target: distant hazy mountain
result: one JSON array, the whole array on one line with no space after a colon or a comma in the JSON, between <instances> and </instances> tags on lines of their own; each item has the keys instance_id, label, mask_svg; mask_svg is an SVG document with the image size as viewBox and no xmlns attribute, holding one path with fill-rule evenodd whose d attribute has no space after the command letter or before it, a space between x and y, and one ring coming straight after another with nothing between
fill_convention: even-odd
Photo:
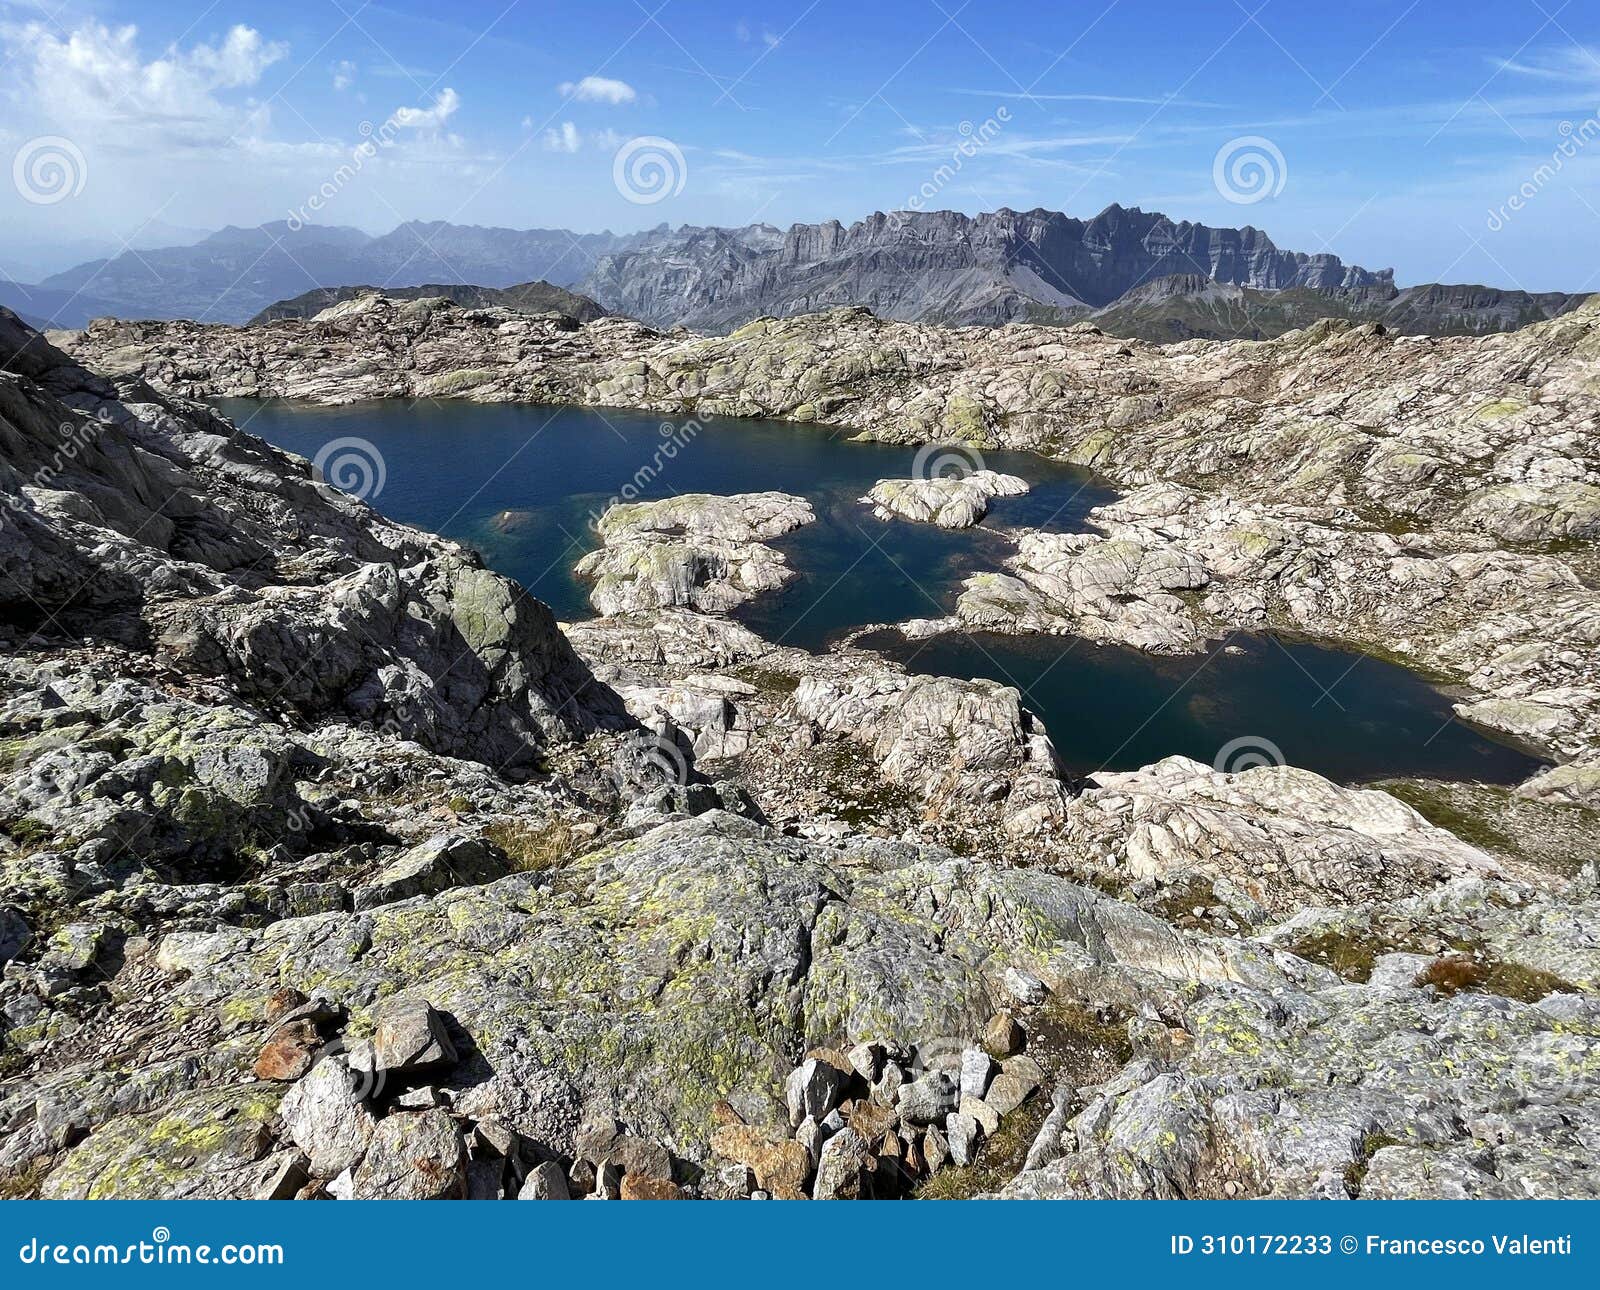
<instances>
[{"instance_id":1,"label":"distant hazy mountain","mask_svg":"<svg viewBox=\"0 0 1600 1290\"><path fill-rule=\"evenodd\" d=\"M35 282L88 261L107 259L129 248L136 251L192 245L208 236L208 231L170 223L158 219L146 221L114 237L38 238L23 234L7 237L0 261L0 273L13 280Z\"/></svg>"},{"instance_id":2,"label":"distant hazy mountain","mask_svg":"<svg viewBox=\"0 0 1600 1290\"><path fill-rule=\"evenodd\" d=\"M311 318L332 305L364 294L378 292L399 299L447 298L462 306L478 308L495 306L531 313L560 312L582 323L607 315L607 311L591 299L540 280L505 288L452 284L426 284L414 287L377 287L366 285L315 289L293 298L275 303L249 320L252 325L278 320Z\"/></svg>"},{"instance_id":3,"label":"distant hazy mountain","mask_svg":"<svg viewBox=\"0 0 1600 1290\"><path fill-rule=\"evenodd\" d=\"M957 325L1094 320L1109 331L1164 340L1195 336L1271 336L1326 316L1381 320L1400 331L1424 333L1503 331L1574 307L1584 297L1429 284L1398 289L1390 271L1347 266L1337 256L1281 250L1258 228L1215 228L1114 205L1087 221L1050 211L879 213L856 223L732 228L666 227L630 234L505 229L411 221L377 238L352 228L272 224L252 229L229 227L188 246L147 250L86 263L44 279L32 304L0 296L28 317L62 326L79 326L95 313L239 322L312 291L371 283L386 289L442 284L501 289L537 280L579 292L606 309L654 324L724 331L760 315L786 315L846 304L865 305L884 316Z\"/></svg>"},{"instance_id":4,"label":"distant hazy mountain","mask_svg":"<svg viewBox=\"0 0 1600 1290\"><path fill-rule=\"evenodd\" d=\"M243 322L274 303L316 288L371 283L402 287L434 283L505 287L540 279L567 287L582 278L597 259L622 241L610 234L573 234L559 230L516 230L411 222L377 238L351 227L306 225L294 230L281 221L258 228L227 227L191 246L122 254L111 260L92 261L46 279L42 287L70 292L92 282L94 296L112 303L121 316ZM76 318L57 325L80 325Z\"/></svg>"},{"instance_id":5,"label":"distant hazy mountain","mask_svg":"<svg viewBox=\"0 0 1600 1290\"><path fill-rule=\"evenodd\" d=\"M35 328L82 326L93 317L120 312L119 306L109 301L77 291L62 290L4 280L0 280L0 304L10 309Z\"/></svg>"}]
</instances>

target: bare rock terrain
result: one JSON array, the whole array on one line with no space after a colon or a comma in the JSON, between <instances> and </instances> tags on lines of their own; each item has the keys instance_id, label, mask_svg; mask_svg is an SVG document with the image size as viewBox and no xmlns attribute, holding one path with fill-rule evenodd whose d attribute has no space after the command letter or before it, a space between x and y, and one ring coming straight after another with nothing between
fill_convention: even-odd
<instances>
[{"instance_id":1,"label":"bare rock terrain","mask_svg":"<svg viewBox=\"0 0 1600 1290\"><path fill-rule=\"evenodd\" d=\"M576 327L531 315L366 297L323 321L244 328L108 322L46 340L0 315L0 602L0 1186L7 1195L533 1199L943 1196L1585 1196L1600 1193L1600 869L1600 634L1594 546L1600 521L1600 315L1593 306L1507 335L1442 341L1329 324L1263 343L1153 346L1034 326L945 332L850 311L750 325L727 337L666 336L611 318ZM816 655L766 642L725 613L786 577L767 542L812 516L782 493L681 499L608 511L589 567L600 617L569 626L457 545L391 522L190 399L209 394L568 401L837 423L883 439L1034 449L1095 467L1127 489L1082 535L1018 532L1007 568L974 578L950 623L1081 634L1162 651L1194 650L1230 629L1291 628L1422 666L1456 686L1463 715L1522 737L1558 762L1482 816L1471 786L1343 786L1294 767L1219 770L1180 758L1072 784L1018 692L990 681L916 677L858 648Z\"/></svg>"}]
</instances>

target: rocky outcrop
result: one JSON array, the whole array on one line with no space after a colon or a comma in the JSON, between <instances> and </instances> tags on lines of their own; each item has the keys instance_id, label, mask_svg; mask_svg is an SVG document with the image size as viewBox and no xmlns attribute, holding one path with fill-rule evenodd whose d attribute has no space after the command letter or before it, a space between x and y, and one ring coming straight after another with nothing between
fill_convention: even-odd
<instances>
[{"instance_id":1,"label":"rocky outcrop","mask_svg":"<svg viewBox=\"0 0 1600 1290\"><path fill-rule=\"evenodd\" d=\"M1258 909L1283 918L1310 904L1399 897L1467 875L1496 876L1504 873L1495 858L1432 825L1410 807L1381 791L1337 787L1319 776L1287 766L1264 765L1228 774L1181 757L1172 757L1136 772L1091 774L1091 786L1069 804L1063 828L1078 853L1093 856L1096 867L1125 873L1131 885L1146 882L1180 893L1186 886L1224 884L1250 922Z\"/></svg>"},{"instance_id":2,"label":"rocky outcrop","mask_svg":"<svg viewBox=\"0 0 1600 1290\"><path fill-rule=\"evenodd\" d=\"M970 528L987 514L989 501L994 497L1022 495L1029 491L1027 480L980 468L967 474L904 480L879 480L860 501L873 506L875 515L882 520L897 518L955 529Z\"/></svg>"},{"instance_id":3,"label":"rocky outcrop","mask_svg":"<svg viewBox=\"0 0 1600 1290\"><path fill-rule=\"evenodd\" d=\"M802 680L792 698L794 712L824 733L843 736L865 748L887 782L912 789L932 810L975 801L998 804L1008 829L1024 834L1041 830L1059 817L1065 799L1053 748L1040 720L1022 707L1017 689L984 680L967 681L941 677L912 677L861 658L846 680L815 676Z\"/></svg>"},{"instance_id":4,"label":"rocky outcrop","mask_svg":"<svg viewBox=\"0 0 1600 1290\"><path fill-rule=\"evenodd\" d=\"M367 295L409 300L445 299L470 308L499 307L532 314L556 313L585 324L608 313L591 299L539 280L504 288L451 284L375 287L354 285L320 288L269 305L249 320L249 326L282 320L314 319L329 309Z\"/></svg>"},{"instance_id":5,"label":"rocky outcrop","mask_svg":"<svg viewBox=\"0 0 1600 1290\"><path fill-rule=\"evenodd\" d=\"M11 623L44 636L87 635L153 651L179 668L223 678L269 710L312 720L337 715L390 728L440 749L502 762L533 761L542 747L568 739L619 711L615 699L594 685L543 606L457 545L387 522L362 503L321 481L308 465L239 433L205 408L169 400L136 380L117 385L82 369L8 314L0 316L0 350L12 369L0 382L1 483L10 503L0 514L0 600Z\"/></svg>"},{"instance_id":6,"label":"rocky outcrop","mask_svg":"<svg viewBox=\"0 0 1600 1290\"><path fill-rule=\"evenodd\" d=\"M1584 1197L1600 1195L1600 1184L1583 1144L1594 1130L1600 1014L1591 995L1552 974L1509 967L1494 955L1526 944L1550 913L1522 909L1520 896L1498 885L1466 878L1402 907L1410 945L1433 944L1431 953L1384 952L1382 941L1308 936L1310 919L1291 920L1273 939L1337 957L1356 982L1309 980L1268 993L1249 988L1214 993L1194 1004L1176 999L1134 1037L1144 1053L1112 1080L1091 1089L1056 1088L1054 1109L1030 1152L1027 1169L1003 1190L1010 1197L1192 1197L1271 1196L1475 1198ZM1439 953L1439 935L1472 936L1492 930L1498 946L1472 955ZM1560 917L1582 941L1592 932L1593 904L1581 902ZM1498 992L1482 992L1481 981L1498 974Z\"/></svg>"},{"instance_id":7,"label":"rocky outcrop","mask_svg":"<svg viewBox=\"0 0 1600 1290\"><path fill-rule=\"evenodd\" d=\"M579 576L594 582L591 599L602 615L687 606L705 612L725 612L764 592L778 590L795 576L782 555L763 543L816 519L805 499L774 492L721 496L682 494L658 501L612 505L595 525L604 547L583 557L575 568Z\"/></svg>"}]
</instances>

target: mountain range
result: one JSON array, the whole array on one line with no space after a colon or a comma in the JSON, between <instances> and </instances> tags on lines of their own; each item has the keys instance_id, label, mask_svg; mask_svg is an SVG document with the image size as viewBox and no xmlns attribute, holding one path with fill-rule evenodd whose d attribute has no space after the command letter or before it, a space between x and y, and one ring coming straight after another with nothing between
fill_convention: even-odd
<instances>
[{"instance_id":1,"label":"mountain range","mask_svg":"<svg viewBox=\"0 0 1600 1290\"><path fill-rule=\"evenodd\" d=\"M360 282L454 294L457 288L522 288L538 279L653 325L723 332L762 315L786 316L841 305L865 305L884 317L954 325L1092 321L1109 332L1155 340L1213 337L1264 338L1328 316L1382 322L1403 333L1499 332L1567 312L1586 297L1465 285L1396 286L1392 272L1344 264L1335 254L1285 251L1256 227L1216 228L1114 204L1087 221L1053 211L878 213L858 222L729 228L686 226L625 234L491 228L414 220L378 237L348 227L269 224L250 229L231 226L190 245L135 251L87 262L31 285L0 282L0 301L35 322L73 328L100 314L240 323L263 316L303 316L308 305Z\"/></svg>"}]
</instances>

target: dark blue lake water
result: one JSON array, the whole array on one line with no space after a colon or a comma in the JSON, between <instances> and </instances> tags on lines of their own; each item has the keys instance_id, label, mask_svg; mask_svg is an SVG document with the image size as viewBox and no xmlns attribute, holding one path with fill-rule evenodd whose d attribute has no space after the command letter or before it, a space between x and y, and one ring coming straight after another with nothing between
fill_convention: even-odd
<instances>
[{"instance_id":1,"label":"dark blue lake water","mask_svg":"<svg viewBox=\"0 0 1600 1290\"><path fill-rule=\"evenodd\" d=\"M389 515L469 544L496 570L515 578L567 620L591 616L586 590L571 574L577 560L597 544L589 522L628 487L641 500L692 492L784 491L811 499L819 520L774 542L800 576L788 589L745 606L738 617L770 640L815 651L855 626L947 614L967 573L999 566L1011 548L994 526L1082 530L1087 511L1115 497L1110 489L1074 467L1023 453L984 453L985 466L1029 479L1032 493L995 501L984 525L962 532L876 519L857 499L879 478L910 477L917 449L850 440L827 429L761 421L705 420L686 432L686 421L620 411L443 402L380 402L328 408L277 401L219 400L224 415L280 447L313 459L333 440L356 437L374 445L383 462L384 484L370 502ZM1270 739L1292 763L1347 781L1406 774L1500 782L1523 779L1542 763L1452 718L1446 696L1400 667L1307 642L1240 636L1215 654L1171 659L1065 639L954 635L912 643L889 631L869 642L919 672L994 679L1017 686L1044 719L1063 758L1076 769L1128 769L1176 752L1210 762L1229 739Z\"/></svg>"}]
</instances>

